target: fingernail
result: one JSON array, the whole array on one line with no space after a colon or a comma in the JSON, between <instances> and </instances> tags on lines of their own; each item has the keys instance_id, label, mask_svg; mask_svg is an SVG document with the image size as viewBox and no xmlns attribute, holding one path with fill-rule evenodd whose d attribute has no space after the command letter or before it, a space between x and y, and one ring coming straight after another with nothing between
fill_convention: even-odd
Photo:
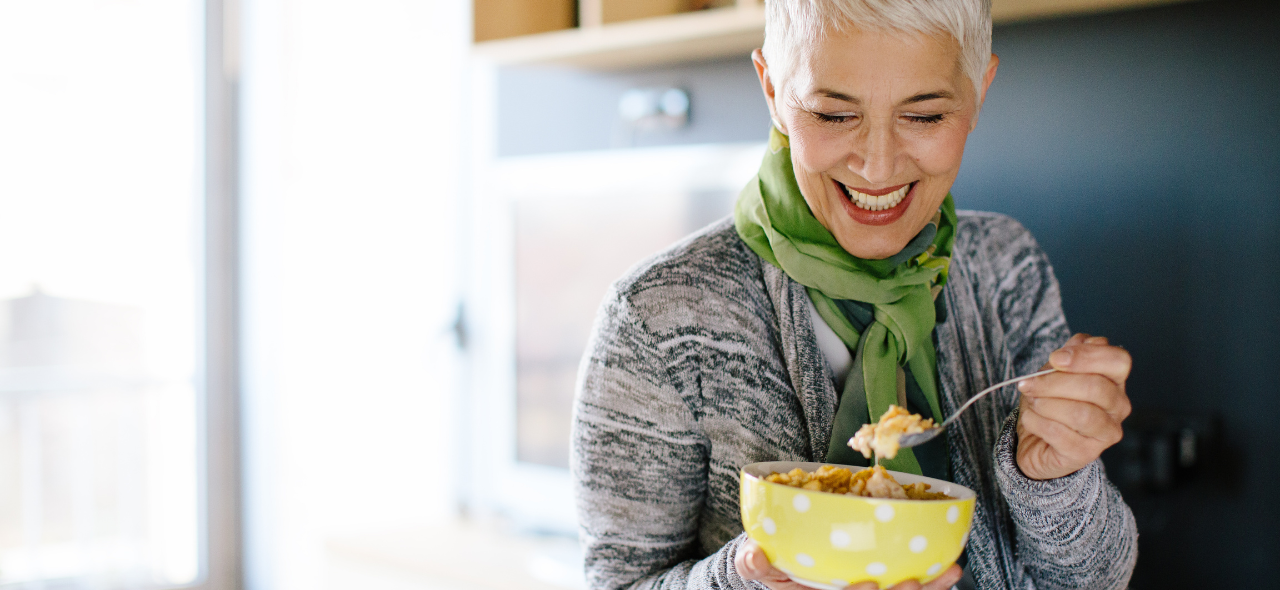
<instances>
[{"instance_id":1,"label":"fingernail","mask_svg":"<svg viewBox=\"0 0 1280 590\"><path fill-rule=\"evenodd\" d=\"M1069 349L1061 349L1051 353L1050 359L1050 363L1057 367L1064 367L1069 365L1073 356L1073 352Z\"/></svg>"},{"instance_id":2,"label":"fingernail","mask_svg":"<svg viewBox=\"0 0 1280 590\"><path fill-rule=\"evenodd\" d=\"M1020 391L1024 391L1022 392L1028 391L1031 385L1031 380L1022 380L1017 383L1017 387Z\"/></svg>"}]
</instances>

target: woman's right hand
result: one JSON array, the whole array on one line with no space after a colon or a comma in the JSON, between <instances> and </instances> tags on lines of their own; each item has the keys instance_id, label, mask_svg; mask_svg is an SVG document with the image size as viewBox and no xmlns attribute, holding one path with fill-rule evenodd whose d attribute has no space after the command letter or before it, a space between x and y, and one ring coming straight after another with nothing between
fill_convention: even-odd
<instances>
[{"instance_id":1,"label":"woman's right hand","mask_svg":"<svg viewBox=\"0 0 1280 590\"><path fill-rule=\"evenodd\" d=\"M747 539L735 554L735 566L742 579L759 581L772 590L813 590L791 580L788 575L772 566L764 552L753 540ZM954 564L938 577L923 586L916 580L903 581L889 590L948 590L962 577L962 569ZM880 587L876 582L868 581L850 585L845 590L876 590Z\"/></svg>"}]
</instances>

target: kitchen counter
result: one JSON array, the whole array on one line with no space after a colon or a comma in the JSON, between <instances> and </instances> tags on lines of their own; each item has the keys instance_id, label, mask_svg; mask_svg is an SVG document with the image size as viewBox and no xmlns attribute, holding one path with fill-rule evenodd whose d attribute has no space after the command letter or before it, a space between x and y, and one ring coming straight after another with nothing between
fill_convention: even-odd
<instances>
[{"instance_id":1,"label":"kitchen counter","mask_svg":"<svg viewBox=\"0 0 1280 590\"><path fill-rule=\"evenodd\" d=\"M521 533L500 522L481 522L459 519L434 526L330 538L325 547L329 590L365 590L376 587L382 590L579 590L585 588L581 571L581 555L576 541L569 538Z\"/></svg>"}]
</instances>

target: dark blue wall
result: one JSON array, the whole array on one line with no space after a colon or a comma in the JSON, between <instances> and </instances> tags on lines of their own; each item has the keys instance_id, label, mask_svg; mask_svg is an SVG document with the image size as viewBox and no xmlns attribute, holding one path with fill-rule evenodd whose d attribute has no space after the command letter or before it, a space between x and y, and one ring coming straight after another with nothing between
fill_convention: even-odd
<instances>
[{"instance_id":1,"label":"dark blue wall","mask_svg":"<svg viewBox=\"0 0 1280 590\"><path fill-rule=\"evenodd\" d=\"M1270 566L1280 554L1280 428L1280 385L1274 375L1280 367L1280 36L1277 3L1217 1L1119 14L998 28L994 40L1002 64L954 191L964 207L1008 212L1030 228L1050 255L1062 285L1066 314L1074 330L1107 335L1130 350L1135 360L1129 392L1137 408L1126 443L1106 455L1110 476L1121 485L1139 520L1141 539L1136 588L1252 585L1280 587ZM1152 483L1165 429L1212 430L1213 424L1194 423L1216 417L1219 436L1202 441L1198 468L1175 474L1175 482Z\"/></svg>"},{"instance_id":2,"label":"dark blue wall","mask_svg":"<svg viewBox=\"0 0 1280 590\"><path fill-rule=\"evenodd\" d=\"M959 207L1006 212L1030 227L1054 262L1073 330L1106 335L1132 351L1135 361L1129 392L1137 408L1124 443L1106 454L1109 473L1133 506L1142 535L1135 588L1214 586L1280 587L1272 566L1280 552L1280 233L1280 2L1219 0L1106 15L997 27L994 47L1002 62L954 191ZM749 60L735 59L654 70L606 74L524 69L505 70L500 79L500 151L506 155L641 145L762 140L769 121ZM685 130L632 137L620 131L614 115L619 94L628 87L670 84L691 90L693 124ZM1177 464L1179 436L1196 436L1196 461L1187 467Z\"/></svg>"}]
</instances>

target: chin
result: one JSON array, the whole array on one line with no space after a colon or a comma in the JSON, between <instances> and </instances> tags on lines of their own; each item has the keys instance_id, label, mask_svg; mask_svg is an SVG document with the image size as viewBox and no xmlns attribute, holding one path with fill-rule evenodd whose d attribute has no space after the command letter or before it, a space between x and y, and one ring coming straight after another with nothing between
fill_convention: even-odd
<instances>
[{"instance_id":1,"label":"chin","mask_svg":"<svg viewBox=\"0 0 1280 590\"><path fill-rule=\"evenodd\" d=\"M887 244L879 240L868 240L864 238L860 240L856 239L852 242L858 247L850 248L845 242L840 245L850 254L858 258L869 260L879 260L888 258L900 252L905 246L906 242L897 245L891 244Z\"/></svg>"}]
</instances>

